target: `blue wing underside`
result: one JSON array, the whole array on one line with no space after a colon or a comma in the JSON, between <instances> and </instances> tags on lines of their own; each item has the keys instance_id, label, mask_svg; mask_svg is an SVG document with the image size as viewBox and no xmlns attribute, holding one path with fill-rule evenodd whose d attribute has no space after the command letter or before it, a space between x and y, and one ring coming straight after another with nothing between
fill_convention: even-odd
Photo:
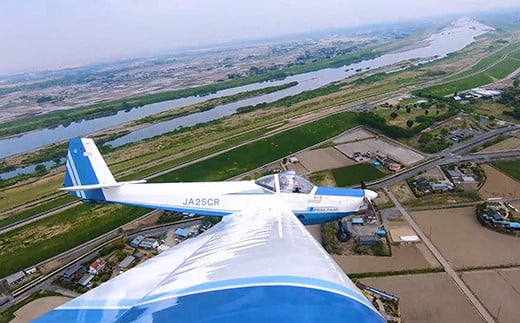
<instances>
[{"instance_id":1,"label":"blue wing underside","mask_svg":"<svg viewBox=\"0 0 520 323\"><path fill-rule=\"evenodd\" d=\"M270 320L289 322L384 322L384 320L291 212L275 199L261 201L250 209L224 218L221 223L198 237L190 239L128 271L37 319L34 322L191 322L264 322Z\"/></svg>"}]
</instances>

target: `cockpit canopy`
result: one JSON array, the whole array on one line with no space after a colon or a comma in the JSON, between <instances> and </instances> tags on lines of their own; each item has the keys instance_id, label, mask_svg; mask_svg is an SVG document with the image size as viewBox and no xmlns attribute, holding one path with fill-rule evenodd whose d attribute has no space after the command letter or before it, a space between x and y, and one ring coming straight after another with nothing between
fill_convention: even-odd
<instances>
[{"instance_id":1,"label":"cockpit canopy","mask_svg":"<svg viewBox=\"0 0 520 323\"><path fill-rule=\"evenodd\" d=\"M309 194L312 190L315 184L313 184L301 176L297 175L293 172L283 172L283 173L268 175L262 177L255 181L256 184L261 186L273 192L290 193L298 193ZM279 186L277 190L276 179L278 179Z\"/></svg>"}]
</instances>

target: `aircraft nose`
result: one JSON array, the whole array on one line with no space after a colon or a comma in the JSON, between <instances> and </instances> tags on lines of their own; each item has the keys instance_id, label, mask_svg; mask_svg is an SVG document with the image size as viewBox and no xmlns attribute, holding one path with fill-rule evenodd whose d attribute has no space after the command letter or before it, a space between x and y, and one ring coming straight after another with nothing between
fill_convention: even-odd
<instances>
[{"instance_id":1,"label":"aircraft nose","mask_svg":"<svg viewBox=\"0 0 520 323\"><path fill-rule=\"evenodd\" d=\"M365 198L366 197L370 200L372 200L376 198L377 198L378 194L374 191L366 189L364 191Z\"/></svg>"}]
</instances>

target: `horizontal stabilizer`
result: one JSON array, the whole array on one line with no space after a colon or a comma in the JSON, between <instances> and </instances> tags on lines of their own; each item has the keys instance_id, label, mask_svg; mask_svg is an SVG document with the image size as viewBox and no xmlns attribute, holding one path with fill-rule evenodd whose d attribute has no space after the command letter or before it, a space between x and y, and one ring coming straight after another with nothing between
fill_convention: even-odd
<instances>
[{"instance_id":1,"label":"horizontal stabilizer","mask_svg":"<svg viewBox=\"0 0 520 323\"><path fill-rule=\"evenodd\" d=\"M137 180L135 181L120 182L109 184L96 184L88 185L72 186L64 187L60 188L60 190L67 191L82 191L98 189L112 188L119 187L124 185L135 184L145 183L147 181L145 180Z\"/></svg>"}]
</instances>

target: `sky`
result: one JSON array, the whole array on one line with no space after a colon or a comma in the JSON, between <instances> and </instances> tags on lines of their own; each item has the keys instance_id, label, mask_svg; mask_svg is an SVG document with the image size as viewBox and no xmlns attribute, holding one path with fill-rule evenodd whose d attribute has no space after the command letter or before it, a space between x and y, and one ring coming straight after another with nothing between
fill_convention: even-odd
<instances>
[{"instance_id":1,"label":"sky","mask_svg":"<svg viewBox=\"0 0 520 323\"><path fill-rule=\"evenodd\" d=\"M435 1L405 0L259 0L102 0L0 0L0 75L4 75L39 70L79 66L101 61L122 59L150 53L191 46L201 46L223 42L271 37L325 29L357 26L383 22L398 21L447 14L462 14L466 12L483 11L520 6L519 0L439 0Z\"/></svg>"}]
</instances>

